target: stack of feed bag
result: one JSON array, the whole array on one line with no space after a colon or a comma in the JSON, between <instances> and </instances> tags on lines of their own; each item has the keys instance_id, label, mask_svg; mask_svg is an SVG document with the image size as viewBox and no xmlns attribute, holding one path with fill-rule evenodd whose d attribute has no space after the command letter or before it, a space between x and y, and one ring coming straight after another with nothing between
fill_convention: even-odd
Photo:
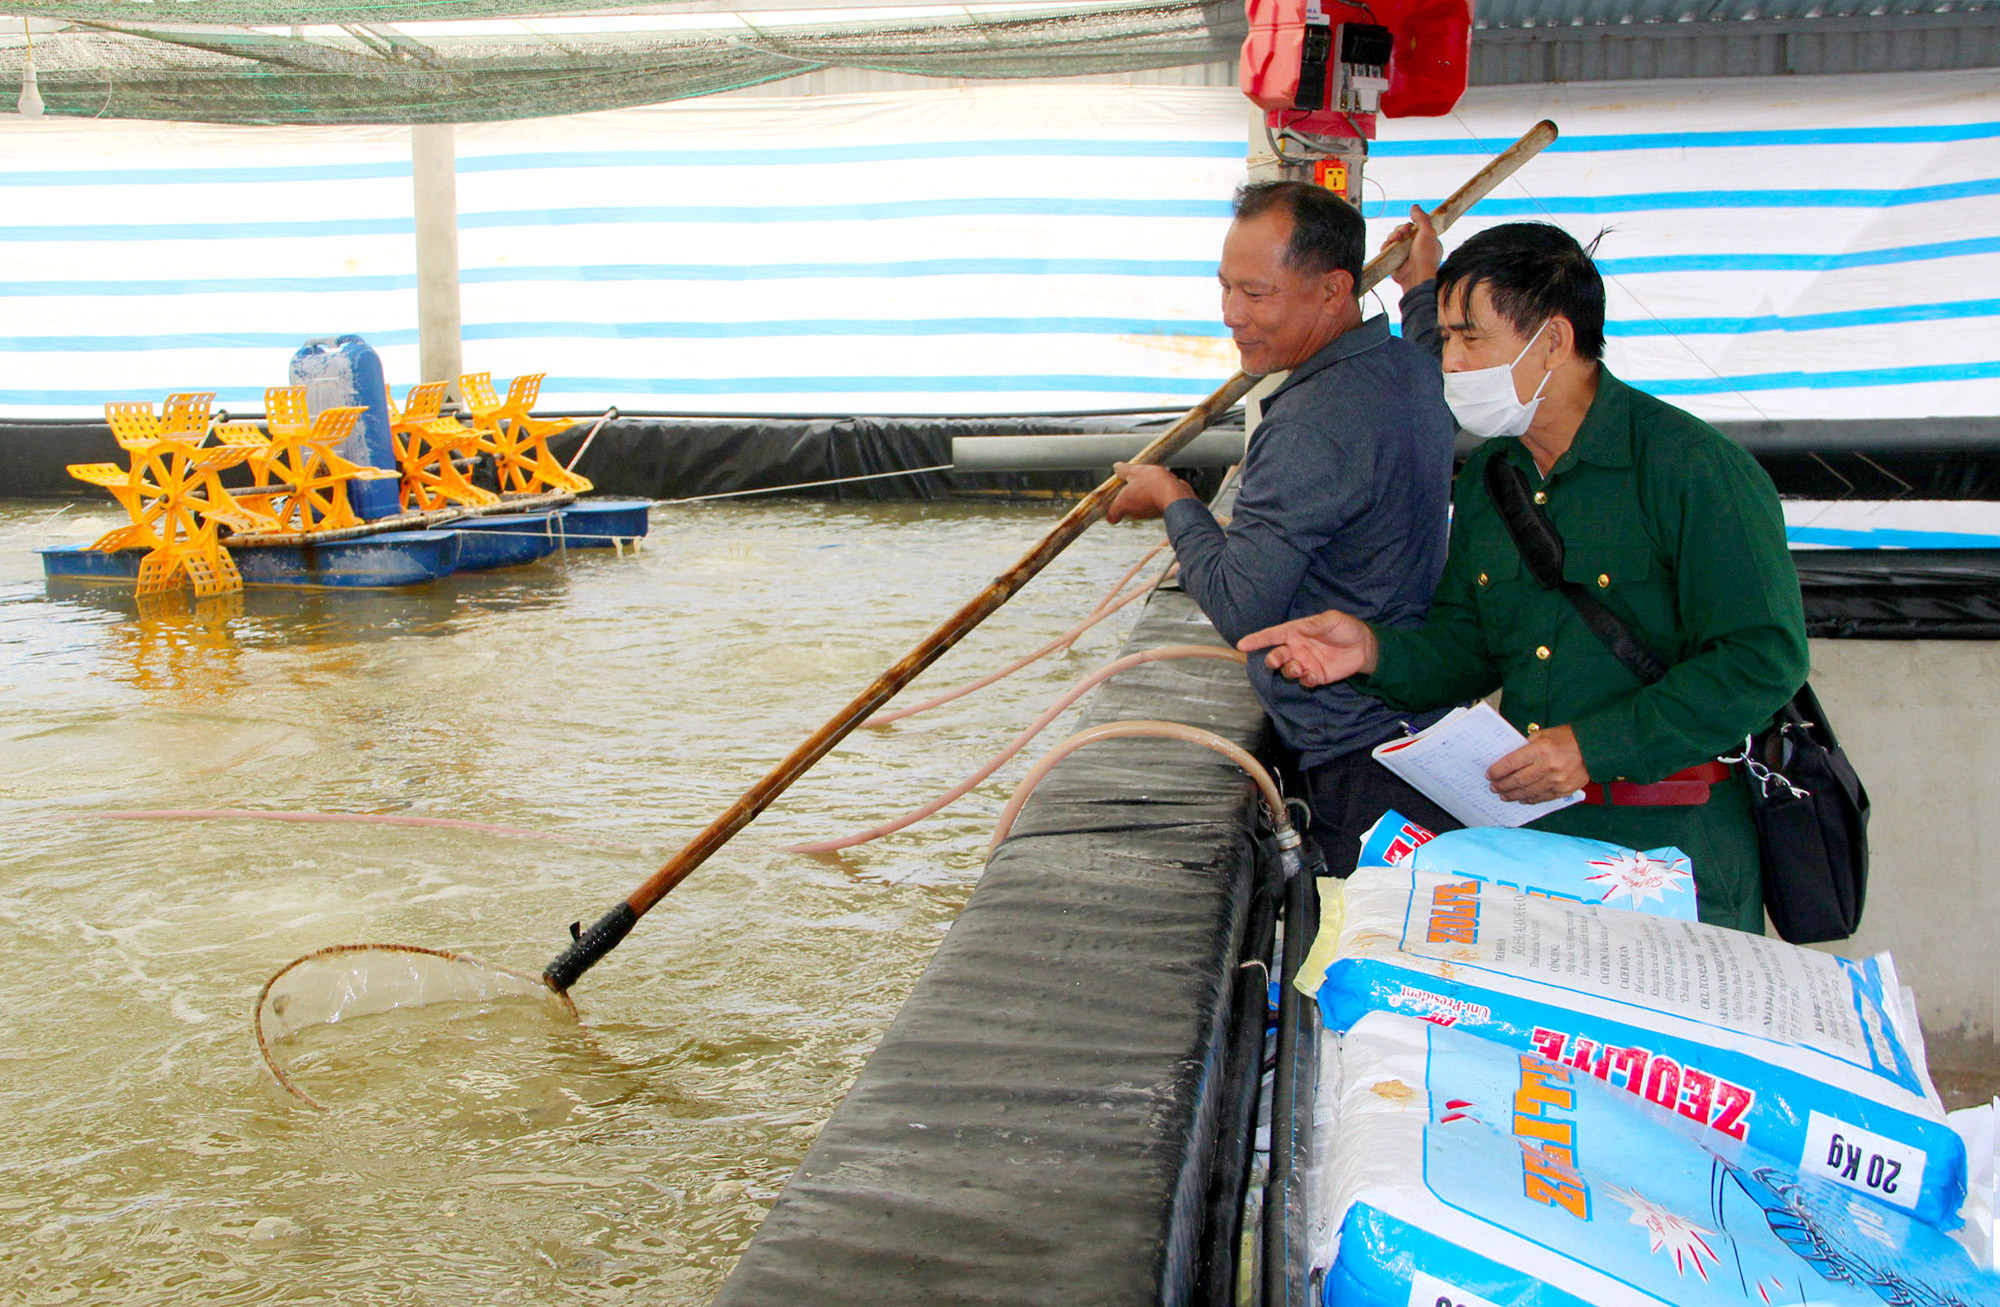
<instances>
[{"instance_id":1,"label":"stack of feed bag","mask_svg":"<svg viewBox=\"0 0 2000 1307\"><path fill-rule=\"evenodd\" d=\"M1990 1179L1967 1201L1968 1149L1930 1084L1912 1001L1886 955L1855 962L1691 920L1692 882L1678 849L1638 852L1532 831L1466 831L1430 840L1392 814L1367 845L1363 868L1325 893L1320 937L1297 983L1318 999L1325 1026L1309 1216L1323 1301L1348 1307L1550 1307L1571 1304L2000 1304L2000 1279L1986 1269Z\"/></svg>"}]
</instances>

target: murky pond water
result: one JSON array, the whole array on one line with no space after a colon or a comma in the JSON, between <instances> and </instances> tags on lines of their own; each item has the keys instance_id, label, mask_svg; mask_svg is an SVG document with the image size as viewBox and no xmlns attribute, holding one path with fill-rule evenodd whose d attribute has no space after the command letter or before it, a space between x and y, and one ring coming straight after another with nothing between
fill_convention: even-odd
<instances>
[{"instance_id":1,"label":"murky pond water","mask_svg":"<svg viewBox=\"0 0 2000 1307\"><path fill-rule=\"evenodd\" d=\"M711 1297L970 893L994 814L1023 763L930 822L835 858L784 854L780 846L885 820L945 788L997 749L1058 691L1114 654L1132 608L1060 655L967 700L844 745L677 891L575 989L581 1025L517 1004L489 1012L406 1013L308 1033L294 1048L301 1076L334 1110L314 1114L279 1091L256 1056L249 1014L263 980L292 957L329 944L379 939L463 950L534 972L563 945L570 920L595 918L1056 520L1053 505L855 506L762 502L659 509L644 553L591 552L403 594L248 591L240 605L139 616L129 593L44 586L34 545L91 538L114 523L107 506L0 503L0 1197L0 1302L701 1303ZM991 667L1076 622L1158 534L1153 527L1096 528L918 684L936 689ZM102 813L220 808L414 815L511 828L112 818Z\"/></svg>"}]
</instances>

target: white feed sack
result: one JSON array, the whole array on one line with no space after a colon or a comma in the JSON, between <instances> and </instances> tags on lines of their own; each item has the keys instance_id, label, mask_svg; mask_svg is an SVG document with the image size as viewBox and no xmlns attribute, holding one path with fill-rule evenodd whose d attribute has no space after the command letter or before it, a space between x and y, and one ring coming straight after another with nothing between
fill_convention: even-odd
<instances>
[{"instance_id":1,"label":"white feed sack","mask_svg":"<svg viewBox=\"0 0 2000 1307\"><path fill-rule=\"evenodd\" d=\"M1329 1240L1318 1241L1322 1301L1332 1307L1547 1307L1638 1304L1857 1307L1968 1307L2000 1304L2000 1281L1981 1271L1949 1235L1828 1180L1800 1175L1744 1145L1572 1067L1427 1021L1375 1012L1357 1019L1323 1069L1327 1163L1314 1178L1309 1201Z\"/></svg>"},{"instance_id":2,"label":"white feed sack","mask_svg":"<svg viewBox=\"0 0 2000 1307\"><path fill-rule=\"evenodd\" d=\"M1565 1066L1705 1127L1720 1140L1749 1145L1800 1175L1819 1177L1942 1228L1954 1227L1965 1188L1965 1148L1949 1125L1929 1080L1913 1014L1886 955L1856 963L1724 928L1543 897L1469 878L1381 867L1359 871L1325 898L1320 937L1297 983L1318 999L1329 1030L1344 1032L1371 1011L1398 1013L1461 1029Z\"/></svg>"}]
</instances>

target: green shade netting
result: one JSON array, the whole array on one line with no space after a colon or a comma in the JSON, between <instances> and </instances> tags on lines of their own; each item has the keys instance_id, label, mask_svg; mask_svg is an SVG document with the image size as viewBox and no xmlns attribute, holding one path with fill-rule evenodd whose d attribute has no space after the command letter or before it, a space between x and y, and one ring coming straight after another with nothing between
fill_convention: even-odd
<instances>
[{"instance_id":1,"label":"green shade netting","mask_svg":"<svg viewBox=\"0 0 2000 1307\"><path fill-rule=\"evenodd\" d=\"M1245 30L1240 0L1183 0L1123 6L910 16L841 22L835 10L810 27L779 13L708 14L673 30L622 30L614 20L593 31L588 20L548 24L492 22L531 16L490 0L443 0L439 3L293 5L249 11L221 0L158 4L101 1L33 7L28 16L65 23L32 39L40 92L50 115L263 124L482 122L630 107L750 86L834 65L952 78L1058 77L1130 72L1232 58ZM0 40L11 23L16 33L0 51L0 78L18 86L28 48L15 19L0 19ZM477 22L477 30L425 27L440 19ZM561 14L541 0L533 17Z\"/></svg>"}]
</instances>

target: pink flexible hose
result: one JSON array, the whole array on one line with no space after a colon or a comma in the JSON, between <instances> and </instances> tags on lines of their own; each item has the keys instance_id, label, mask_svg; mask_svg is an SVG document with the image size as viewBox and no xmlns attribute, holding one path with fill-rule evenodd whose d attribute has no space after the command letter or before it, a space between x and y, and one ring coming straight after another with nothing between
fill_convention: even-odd
<instances>
[{"instance_id":1,"label":"pink flexible hose","mask_svg":"<svg viewBox=\"0 0 2000 1307\"><path fill-rule=\"evenodd\" d=\"M228 809L173 809L169 810L118 810L87 813L90 817L117 820L258 820L297 823L359 823L443 828L506 836L612 848L633 849L641 847L621 842L572 837L467 820L400 814L376 814L283 810Z\"/></svg>"},{"instance_id":2,"label":"pink flexible hose","mask_svg":"<svg viewBox=\"0 0 2000 1307\"><path fill-rule=\"evenodd\" d=\"M994 848L1008 836L1023 804L1050 769L1072 752L1097 741L1116 738L1145 737L1177 739L1200 745L1222 754L1243 769L1257 785L1275 824L1284 829L1290 825L1280 792L1267 769L1244 749L1212 732L1182 723L1138 719L1101 724L1065 739L1030 768L1000 814L989 849Z\"/></svg>"},{"instance_id":3,"label":"pink flexible hose","mask_svg":"<svg viewBox=\"0 0 2000 1307\"><path fill-rule=\"evenodd\" d=\"M1241 652L1222 646L1178 645L1146 650L1119 658L1090 674L1071 688L1004 749L958 785L932 801L896 819L847 836L787 847L784 851L798 853L824 853L851 847L891 834L940 811L968 793L1021 750L1081 696L1100 683L1132 667L1148 662L1185 658L1209 658L1243 664L1246 658Z\"/></svg>"},{"instance_id":4,"label":"pink flexible hose","mask_svg":"<svg viewBox=\"0 0 2000 1307\"><path fill-rule=\"evenodd\" d=\"M1056 650L1065 648L1087 630L1150 592L1171 572L1174 565L1170 564L1158 577L1114 598L1102 602L1084 621L1063 634L991 673L908 707L874 715L860 724L866 728L879 728L955 700L998 681Z\"/></svg>"},{"instance_id":5,"label":"pink flexible hose","mask_svg":"<svg viewBox=\"0 0 2000 1307\"><path fill-rule=\"evenodd\" d=\"M1169 542L1162 541L1149 550L1124 573L1105 594L1088 616L1095 617L1115 600L1129 581L1153 558L1168 547ZM1069 649L1085 630L1080 627L1063 637L1057 648L1063 650Z\"/></svg>"}]
</instances>

